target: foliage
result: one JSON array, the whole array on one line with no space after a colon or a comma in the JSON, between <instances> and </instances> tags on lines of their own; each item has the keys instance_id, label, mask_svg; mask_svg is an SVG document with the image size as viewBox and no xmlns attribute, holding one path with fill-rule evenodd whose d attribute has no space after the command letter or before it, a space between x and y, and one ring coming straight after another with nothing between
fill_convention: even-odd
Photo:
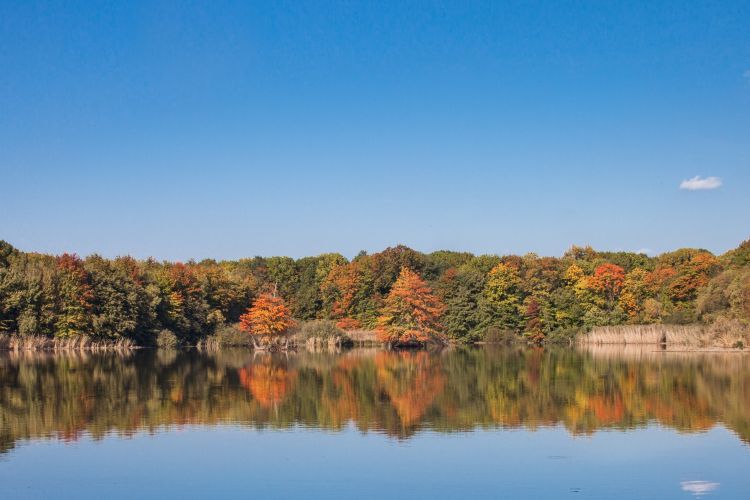
<instances>
[{"instance_id":1,"label":"foliage","mask_svg":"<svg viewBox=\"0 0 750 500\"><path fill-rule=\"evenodd\" d=\"M517 330L521 319L521 279L517 269L504 263L499 263L489 271L479 303L480 310L483 317L482 321L484 326L493 326L503 329Z\"/></svg>"},{"instance_id":2,"label":"foliage","mask_svg":"<svg viewBox=\"0 0 750 500\"><path fill-rule=\"evenodd\" d=\"M211 338L216 341L219 346L225 347L252 346L252 340L247 334L239 328L239 323L234 324L224 324L217 327Z\"/></svg>"},{"instance_id":3,"label":"foliage","mask_svg":"<svg viewBox=\"0 0 750 500\"><path fill-rule=\"evenodd\" d=\"M342 338L346 336L345 332L336 325L336 323L330 320L310 320L302 323L297 334L301 339L306 340L312 338L324 340L335 338Z\"/></svg>"},{"instance_id":4,"label":"foliage","mask_svg":"<svg viewBox=\"0 0 750 500\"><path fill-rule=\"evenodd\" d=\"M441 312L431 328L460 343L482 340L489 331L513 332L535 342L559 337L558 331L573 331L597 326L628 324L713 322L723 318L745 324L750 323L750 239L719 258L702 249L681 249L654 257L628 252L598 252L590 247L573 247L561 257L474 255L440 250L426 255L399 245L374 254L362 253L350 261L337 253L294 259L284 257L254 257L237 261L161 262L121 257L110 260L94 254L84 259L68 254L53 256L19 251L0 240L0 331L16 335L109 340L129 339L141 345L154 345L159 331L171 330L182 344L191 345L222 332L229 339L225 326L237 323L250 306L267 290L274 290L286 306L286 318L331 320L344 330L386 328L392 323L405 332L417 324L403 296L413 292L391 292L405 268L413 275L408 289L429 290L429 302Z\"/></svg>"},{"instance_id":5,"label":"foliage","mask_svg":"<svg viewBox=\"0 0 750 500\"><path fill-rule=\"evenodd\" d=\"M57 309L56 336L65 338L84 334L90 331L91 313L93 297L93 293L87 274L79 257L75 255L64 254L56 259L58 273L57 274L56 289Z\"/></svg>"},{"instance_id":6,"label":"foliage","mask_svg":"<svg viewBox=\"0 0 750 500\"><path fill-rule=\"evenodd\" d=\"M167 329L162 329L158 334L156 338L156 345L160 348L169 349L173 349L179 347L180 343L178 337L172 331Z\"/></svg>"},{"instance_id":7,"label":"foliage","mask_svg":"<svg viewBox=\"0 0 750 500\"><path fill-rule=\"evenodd\" d=\"M460 342L464 342L480 340L482 336L480 326L482 318L479 303L480 295L484 285L484 275L476 270L465 268L458 270L450 267L443 275L437 285L437 290L446 307L442 322L446 333L450 338Z\"/></svg>"},{"instance_id":8,"label":"foliage","mask_svg":"<svg viewBox=\"0 0 750 500\"><path fill-rule=\"evenodd\" d=\"M240 329L256 337L262 338L267 342L271 342L274 338L284 334L295 324L289 309L282 298L270 293L262 293L254 302L252 306L240 318Z\"/></svg>"},{"instance_id":9,"label":"foliage","mask_svg":"<svg viewBox=\"0 0 750 500\"><path fill-rule=\"evenodd\" d=\"M380 341L393 345L409 345L422 344L430 342L439 342L443 341L442 326L438 321L446 308L438 297L434 295L429 286L413 271L406 267L403 267L386 300L376 328L376 332Z\"/></svg>"}]
</instances>

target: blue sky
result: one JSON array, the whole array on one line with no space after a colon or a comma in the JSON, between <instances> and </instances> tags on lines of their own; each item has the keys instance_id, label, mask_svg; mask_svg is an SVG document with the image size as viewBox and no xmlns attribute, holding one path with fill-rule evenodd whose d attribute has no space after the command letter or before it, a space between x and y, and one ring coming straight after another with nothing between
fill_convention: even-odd
<instances>
[{"instance_id":1,"label":"blue sky","mask_svg":"<svg viewBox=\"0 0 750 500\"><path fill-rule=\"evenodd\" d=\"M421 251L452 249L486 253L537 253L557 256L572 244L590 244L600 249L664 251L691 245L722 253L750 235L750 2L404 2L40 2L4 0L0 8L0 237L25 250L180 259L278 255L303 256L336 250L350 257L360 250L376 251L401 242ZM681 190L679 184L696 176L720 178L721 185L713 189Z\"/></svg>"}]
</instances>

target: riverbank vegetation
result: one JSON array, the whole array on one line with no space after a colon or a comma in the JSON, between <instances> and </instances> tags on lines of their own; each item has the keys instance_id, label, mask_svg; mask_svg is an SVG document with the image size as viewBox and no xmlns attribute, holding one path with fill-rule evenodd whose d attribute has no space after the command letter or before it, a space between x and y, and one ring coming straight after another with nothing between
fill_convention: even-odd
<instances>
[{"instance_id":1,"label":"riverbank vegetation","mask_svg":"<svg viewBox=\"0 0 750 500\"><path fill-rule=\"evenodd\" d=\"M272 294L287 311L289 321L331 320L344 331L375 331L381 340L398 345L446 339L458 342L471 342L497 338L521 338L534 342L568 341L575 334L600 326L651 324L703 324L738 333L738 339L747 339L750 316L750 241L719 257L700 249L682 249L654 257L630 252L599 252L589 247L573 247L561 257L474 255L463 252L441 251L425 254L400 245L374 254L361 253L350 261L338 253L295 259L285 257L255 257L236 261L162 262L121 257L109 259L94 255L83 258L68 254L56 256L20 251L0 241L0 332L11 337L61 339L87 338L98 342L127 340L138 345L219 343L222 338L237 343L237 324L252 333L252 322L240 322L250 307Z\"/></svg>"},{"instance_id":2,"label":"riverbank vegetation","mask_svg":"<svg viewBox=\"0 0 750 500\"><path fill-rule=\"evenodd\" d=\"M708 348L745 348L748 344L747 330L737 326L738 322L721 318L709 324L671 325L656 324L648 325L624 325L595 327L592 331L584 335L579 336L577 340L581 343L602 344L645 344L653 346L661 345L665 348L681 348L685 349Z\"/></svg>"}]
</instances>

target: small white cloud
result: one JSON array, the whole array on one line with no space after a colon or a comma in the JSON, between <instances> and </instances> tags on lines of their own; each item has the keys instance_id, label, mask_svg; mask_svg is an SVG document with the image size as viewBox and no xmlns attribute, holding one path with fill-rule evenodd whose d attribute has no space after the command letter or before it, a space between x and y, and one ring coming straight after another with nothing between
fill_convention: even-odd
<instances>
[{"instance_id":1,"label":"small white cloud","mask_svg":"<svg viewBox=\"0 0 750 500\"><path fill-rule=\"evenodd\" d=\"M642 248L638 250L637 249L636 253L641 254L649 255L650 256L653 252L651 249L647 248Z\"/></svg>"},{"instance_id":2,"label":"small white cloud","mask_svg":"<svg viewBox=\"0 0 750 500\"><path fill-rule=\"evenodd\" d=\"M680 189L687 190L706 190L715 189L721 186L722 182L720 178L711 176L704 178L700 176L696 176L690 179L684 180L680 183Z\"/></svg>"},{"instance_id":3,"label":"small white cloud","mask_svg":"<svg viewBox=\"0 0 750 500\"><path fill-rule=\"evenodd\" d=\"M681 481L681 489L692 494L697 497L699 497L710 493L718 488L720 484L715 482L701 481Z\"/></svg>"}]
</instances>

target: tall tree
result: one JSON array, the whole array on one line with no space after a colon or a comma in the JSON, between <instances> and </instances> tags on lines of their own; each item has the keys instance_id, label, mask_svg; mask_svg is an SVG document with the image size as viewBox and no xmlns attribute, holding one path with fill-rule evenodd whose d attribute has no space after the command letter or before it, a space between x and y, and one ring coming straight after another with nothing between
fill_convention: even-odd
<instances>
[{"instance_id":1,"label":"tall tree","mask_svg":"<svg viewBox=\"0 0 750 500\"><path fill-rule=\"evenodd\" d=\"M507 330L518 330L521 316L521 295L519 287L521 280L517 269L504 263L499 263L488 273L480 303L484 318L483 323L484 327L496 327Z\"/></svg>"},{"instance_id":2,"label":"tall tree","mask_svg":"<svg viewBox=\"0 0 750 500\"><path fill-rule=\"evenodd\" d=\"M378 319L376 330L377 335L380 340L391 345L411 345L445 341L439 320L445 310L445 306L426 283L414 272L404 266L385 300L382 314Z\"/></svg>"},{"instance_id":3,"label":"tall tree","mask_svg":"<svg viewBox=\"0 0 750 500\"><path fill-rule=\"evenodd\" d=\"M448 336L459 341L471 341L480 339L478 327L482 319L478 305L484 283L484 276L476 270L470 269L460 272L451 268L446 271L438 282L441 297L446 305L446 311L442 321Z\"/></svg>"},{"instance_id":4,"label":"tall tree","mask_svg":"<svg viewBox=\"0 0 750 500\"><path fill-rule=\"evenodd\" d=\"M77 255L64 254L57 258L57 312L56 335L60 337L71 337L91 333L91 318L90 314L94 297L88 274L84 268L83 263Z\"/></svg>"},{"instance_id":5,"label":"tall tree","mask_svg":"<svg viewBox=\"0 0 750 500\"><path fill-rule=\"evenodd\" d=\"M615 264L605 263L596 268L593 275L589 279L589 287L602 295L608 308L611 309L614 305L622 289L625 279L625 273L623 268Z\"/></svg>"},{"instance_id":6,"label":"tall tree","mask_svg":"<svg viewBox=\"0 0 750 500\"><path fill-rule=\"evenodd\" d=\"M531 296L526 299L524 306L524 314L525 322L524 329L525 333L532 342L537 343L541 343L544 339L544 334L541 317L541 309L537 297Z\"/></svg>"}]
</instances>

